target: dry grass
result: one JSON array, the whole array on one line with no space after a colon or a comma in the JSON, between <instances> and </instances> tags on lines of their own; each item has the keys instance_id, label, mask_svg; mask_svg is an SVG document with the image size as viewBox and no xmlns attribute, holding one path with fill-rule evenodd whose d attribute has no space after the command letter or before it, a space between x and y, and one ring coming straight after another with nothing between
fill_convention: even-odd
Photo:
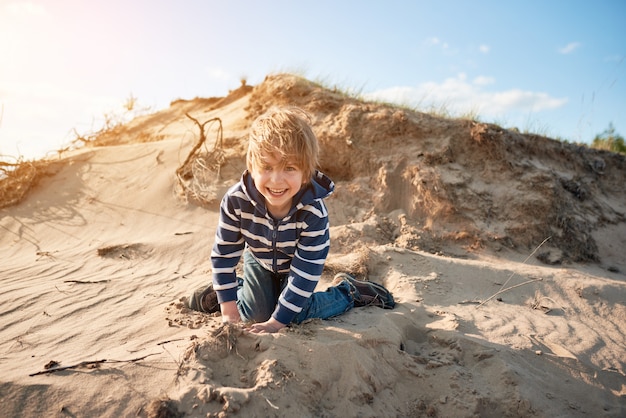
<instances>
[{"instance_id":1,"label":"dry grass","mask_svg":"<svg viewBox=\"0 0 626 418\"><path fill-rule=\"evenodd\" d=\"M49 174L50 162L46 160L34 161L24 161L19 159L14 163L0 161L0 209L15 205L21 202L43 176Z\"/></svg>"},{"instance_id":2,"label":"dry grass","mask_svg":"<svg viewBox=\"0 0 626 418\"><path fill-rule=\"evenodd\" d=\"M0 209L16 205L21 202L43 176L51 174L51 161L44 159L40 160L26 161L21 157L0 156ZM120 134L125 128L126 123L136 117L149 113L150 107L137 107L137 99L131 94L123 105L123 112L112 112L104 114L104 125L100 130L85 134L80 134L74 129L75 138L70 147L57 151L60 156L63 151L83 145L115 145ZM148 142L162 139L162 136L143 133L136 138L136 142ZM16 162L8 162L12 160Z\"/></svg>"},{"instance_id":3,"label":"dry grass","mask_svg":"<svg viewBox=\"0 0 626 418\"><path fill-rule=\"evenodd\" d=\"M557 304L554 300L546 296L544 296L536 289L535 295L528 303L531 308L535 310L540 310L547 314L552 311L552 306Z\"/></svg>"}]
</instances>

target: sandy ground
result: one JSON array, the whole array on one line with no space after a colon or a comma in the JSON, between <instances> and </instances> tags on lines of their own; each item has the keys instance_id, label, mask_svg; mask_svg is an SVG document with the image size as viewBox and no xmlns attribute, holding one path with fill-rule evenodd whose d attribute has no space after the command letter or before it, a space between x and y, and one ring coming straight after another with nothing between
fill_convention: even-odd
<instances>
[{"instance_id":1,"label":"sandy ground","mask_svg":"<svg viewBox=\"0 0 626 418\"><path fill-rule=\"evenodd\" d=\"M92 145L63 155L50 163L49 172L19 205L0 209L0 352L2 416L10 417L242 416L363 417L626 417L626 195L624 158L470 121L454 121L351 99L294 76L276 75L253 89L242 87L223 99L177 101L167 110L139 118ZM319 290L326 288L336 271L349 271L390 288L399 303L395 309L359 308L332 320L310 322L270 335L256 335L221 324L220 318L185 310L182 299L211 278L209 256L218 215L215 199L242 173L246 130L253 118L271 104L301 106L310 112L323 149L321 168L337 182L337 192L329 198L332 249ZM193 169L193 178L176 175L200 137L198 127L185 113L202 122L219 116L224 127L220 177ZM217 136L215 125L208 125L206 144L195 159L212 155Z\"/></svg>"}]
</instances>

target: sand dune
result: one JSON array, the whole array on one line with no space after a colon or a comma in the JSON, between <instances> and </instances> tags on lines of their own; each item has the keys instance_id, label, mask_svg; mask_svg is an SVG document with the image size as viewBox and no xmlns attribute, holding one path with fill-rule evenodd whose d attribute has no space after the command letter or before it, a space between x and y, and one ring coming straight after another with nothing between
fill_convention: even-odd
<instances>
[{"instance_id":1,"label":"sand dune","mask_svg":"<svg viewBox=\"0 0 626 418\"><path fill-rule=\"evenodd\" d=\"M0 209L0 319L0 394L3 417L35 417L208 416L399 417L621 417L626 415L626 190L626 161L622 156L583 148L482 123L446 119L350 98L295 76L275 74L254 88L243 86L225 98L177 101L167 110L144 116L99 138L94 143L49 162L48 172L20 204ZM328 285L335 271L345 270L388 286L399 303L395 309L359 308L333 320L313 321L270 335L255 335L221 323L220 318L186 310L181 299L210 278L209 256L218 215L216 201L243 171L247 127L257 114L271 105L300 105L312 114L314 129L322 144L321 168L337 182L337 191L329 200L332 248L320 289ZM201 122L220 117L223 128L222 163L219 177L196 170L182 181L176 174L199 139L198 127L186 114ZM216 124L207 125L207 143L193 158L197 163L210 154L218 137Z\"/></svg>"}]
</instances>

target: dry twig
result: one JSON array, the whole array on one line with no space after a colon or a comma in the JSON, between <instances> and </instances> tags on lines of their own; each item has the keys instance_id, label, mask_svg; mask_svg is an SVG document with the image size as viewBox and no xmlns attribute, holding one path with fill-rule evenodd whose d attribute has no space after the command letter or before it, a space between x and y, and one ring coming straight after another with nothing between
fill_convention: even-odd
<instances>
[{"instance_id":1,"label":"dry twig","mask_svg":"<svg viewBox=\"0 0 626 418\"><path fill-rule=\"evenodd\" d=\"M222 147L222 142L223 132L222 123L220 118L213 118L201 123L190 115L187 112L185 115L190 119L198 126L200 134L199 139L190 152L185 161L176 171L179 178L187 179L192 177L190 165L192 160L206 140L206 135L205 126L209 123L217 121L219 124L217 139L214 145L213 152L221 151ZM219 167L218 172L219 174Z\"/></svg>"},{"instance_id":2,"label":"dry twig","mask_svg":"<svg viewBox=\"0 0 626 418\"><path fill-rule=\"evenodd\" d=\"M64 283L68 283L85 284L93 284L106 283L111 281L108 279L104 279L106 280L89 281L75 280L64 280Z\"/></svg>"},{"instance_id":3,"label":"dry twig","mask_svg":"<svg viewBox=\"0 0 626 418\"><path fill-rule=\"evenodd\" d=\"M33 376L52 373L56 372L70 369L74 369L82 367L93 367L91 368L99 367L100 364L107 363L132 363L143 360L150 356L156 355L159 353L155 353L151 354L148 354L144 356L128 360L107 360L107 359L88 361L83 361L79 363L71 365L65 366L57 366L58 362L50 362L48 367L44 366L44 370L37 372L29 374L29 376Z\"/></svg>"},{"instance_id":4,"label":"dry twig","mask_svg":"<svg viewBox=\"0 0 626 418\"><path fill-rule=\"evenodd\" d=\"M484 301L482 303L478 304L476 308L479 308L497 296L507 291L521 286L527 284L542 280L542 278L534 279L506 288L505 287L515 274L515 272L513 272L502 286L500 290ZM542 241L521 264L525 264L538 250L544 243L548 241L552 237L548 237Z\"/></svg>"},{"instance_id":5,"label":"dry twig","mask_svg":"<svg viewBox=\"0 0 626 418\"><path fill-rule=\"evenodd\" d=\"M201 123L196 119L187 113L186 116L193 121L198 126L199 132L199 139L190 152L185 161L176 171L179 185L186 197L199 202L210 204L215 200L216 194L213 186L220 177L221 168L225 160L225 155L222 144L223 136L223 130L222 123L220 118L213 118ZM206 135L205 126L212 122L219 122L217 138L211 151L201 155L199 151L206 142Z\"/></svg>"}]
</instances>

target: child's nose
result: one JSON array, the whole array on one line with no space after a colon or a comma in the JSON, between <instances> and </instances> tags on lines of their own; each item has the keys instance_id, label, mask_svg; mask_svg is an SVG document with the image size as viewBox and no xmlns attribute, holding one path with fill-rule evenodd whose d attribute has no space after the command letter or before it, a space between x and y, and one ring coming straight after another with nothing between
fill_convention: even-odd
<instances>
[{"instance_id":1,"label":"child's nose","mask_svg":"<svg viewBox=\"0 0 626 418\"><path fill-rule=\"evenodd\" d=\"M281 180L283 175L283 174L282 170L272 170L271 176L271 180L274 182L277 182Z\"/></svg>"}]
</instances>

